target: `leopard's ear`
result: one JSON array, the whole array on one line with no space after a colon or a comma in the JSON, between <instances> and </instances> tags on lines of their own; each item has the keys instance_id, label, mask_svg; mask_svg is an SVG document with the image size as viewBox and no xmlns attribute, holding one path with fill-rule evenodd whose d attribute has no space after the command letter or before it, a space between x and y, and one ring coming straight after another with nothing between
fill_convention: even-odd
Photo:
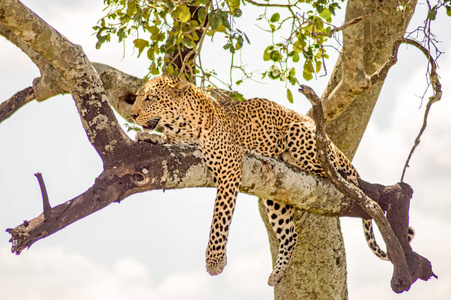
<instances>
[{"instance_id":1,"label":"leopard's ear","mask_svg":"<svg viewBox=\"0 0 451 300\"><path fill-rule=\"evenodd\" d=\"M183 81L178 83L173 86L176 91L179 92L183 92L187 90L189 88L190 84L189 82Z\"/></svg>"}]
</instances>

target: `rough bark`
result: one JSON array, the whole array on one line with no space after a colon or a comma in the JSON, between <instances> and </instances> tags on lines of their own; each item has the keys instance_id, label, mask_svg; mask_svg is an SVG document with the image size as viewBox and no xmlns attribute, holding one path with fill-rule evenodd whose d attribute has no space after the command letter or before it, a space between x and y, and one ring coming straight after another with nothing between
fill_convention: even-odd
<instances>
[{"instance_id":1,"label":"rough bark","mask_svg":"<svg viewBox=\"0 0 451 300\"><path fill-rule=\"evenodd\" d=\"M30 246L38 240L50 235L76 221L114 202L118 202L135 193L158 189L173 189L193 187L213 187L213 181L209 172L203 162L200 151L194 147L167 145L154 145L146 143L133 143L128 147L121 148L122 154L114 158L114 163L107 157L105 170L99 175L93 187L77 197L53 208L48 221L42 214L31 220L27 221L13 229L7 229L12 234L13 252L18 254L25 248ZM248 155L244 158L243 171L242 192L266 198L290 203L302 210L309 211L317 214L335 216L348 214L349 211L354 211L356 207L355 203L341 194L325 179L317 178L298 169L289 167L283 162L267 158Z\"/></svg>"}]
</instances>

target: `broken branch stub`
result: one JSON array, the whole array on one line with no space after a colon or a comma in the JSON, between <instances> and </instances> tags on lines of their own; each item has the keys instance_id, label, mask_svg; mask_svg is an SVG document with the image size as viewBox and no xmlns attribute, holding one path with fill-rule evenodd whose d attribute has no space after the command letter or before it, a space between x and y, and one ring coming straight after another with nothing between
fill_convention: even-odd
<instances>
[{"instance_id":1,"label":"broken branch stub","mask_svg":"<svg viewBox=\"0 0 451 300\"><path fill-rule=\"evenodd\" d=\"M408 219L408 212L411 196L413 192L410 186L404 183L400 183L391 187L385 187L375 184L371 184L360 179L359 178L357 183L352 183L346 180L339 174L335 170L329 160L327 151L329 142L325 132L325 121L324 114L320 98L316 94L309 86L301 85L300 92L305 95L312 104L313 108L313 116L316 126L317 157L332 183L338 190L358 203L365 213L360 216L365 218L365 214L369 215L377 224L383 237L388 249L388 255L394 266L394 273L391 282L392 289L397 293L409 290L411 285L419 278L426 280L435 275L432 271L431 265L429 261L423 257L412 251L407 239ZM379 204L380 203L387 212L387 219L384 215L384 212ZM378 199L379 203L370 198L368 195L374 196ZM353 212L352 216L358 216L358 212Z\"/></svg>"}]
</instances>

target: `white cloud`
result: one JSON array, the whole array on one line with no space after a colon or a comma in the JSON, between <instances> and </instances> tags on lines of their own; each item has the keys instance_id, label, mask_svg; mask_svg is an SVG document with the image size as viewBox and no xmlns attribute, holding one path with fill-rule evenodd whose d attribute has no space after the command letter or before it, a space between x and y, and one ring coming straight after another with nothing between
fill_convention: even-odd
<instances>
[{"instance_id":1,"label":"white cloud","mask_svg":"<svg viewBox=\"0 0 451 300\"><path fill-rule=\"evenodd\" d=\"M268 290L273 288L268 286L267 281L269 276L272 271L270 267L270 263L271 259L268 246L268 251L257 253L251 256L245 256L235 257L228 267L228 271L226 275L232 284L238 289L245 293L262 296L267 294Z\"/></svg>"},{"instance_id":2,"label":"white cloud","mask_svg":"<svg viewBox=\"0 0 451 300\"><path fill-rule=\"evenodd\" d=\"M47 246L43 247L34 247L33 251L26 251L19 256L12 255L7 247L0 247L0 288L2 299L14 300L19 299L23 300L60 299L68 300L77 299L111 299L205 299L208 294L208 275L203 272L196 271L191 273L173 273L156 286L153 282L151 273L142 263L131 257L125 257L118 260L113 264L106 266L86 258L78 254L69 252L59 246Z\"/></svg>"},{"instance_id":3,"label":"white cloud","mask_svg":"<svg viewBox=\"0 0 451 300\"><path fill-rule=\"evenodd\" d=\"M171 299L177 300L178 299L207 299L209 292L209 288L208 288L210 276L204 271L199 271L191 273L181 273L177 272L172 274L166 279L161 284L157 289L157 298L170 300Z\"/></svg>"}]
</instances>

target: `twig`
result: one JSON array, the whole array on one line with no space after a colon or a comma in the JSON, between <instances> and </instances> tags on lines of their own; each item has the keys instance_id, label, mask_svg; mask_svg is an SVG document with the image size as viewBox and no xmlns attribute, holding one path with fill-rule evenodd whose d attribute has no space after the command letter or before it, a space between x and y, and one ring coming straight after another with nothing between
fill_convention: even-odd
<instances>
[{"instance_id":1,"label":"twig","mask_svg":"<svg viewBox=\"0 0 451 300\"><path fill-rule=\"evenodd\" d=\"M421 50L427 58L430 66L430 81L432 85L433 89L433 95L430 97L426 107L422 126L414 142L414 144L409 154L404 166L401 178L401 182L403 182L406 171L412 156L416 148L420 143L420 139L425 130L427 125L427 121L430 110L432 104L440 100L442 95L441 84L438 78L436 71L436 62L429 52L426 48L416 41L409 39L405 38L400 41L414 46Z\"/></svg>"},{"instance_id":2,"label":"twig","mask_svg":"<svg viewBox=\"0 0 451 300\"><path fill-rule=\"evenodd\" d=\"M412 282L404 251L398 239L392 229L382 210L378 204L371 199L356 186L343 178L334 168L329 160L328 149L330 142L327 137L325 131L325 121L324 114L321 102L319 98L311 88L301 84L300 92L305 95L312 104L313 108L313 114L316 125L316 134L317 158L333 184L339 191L348 196L358 203L363 210L376 222L387 246L390 258L394 266L394 272L391 283L393 290L398 293L408 290Z\"/></svg>"},{"instance_id":3,"label":"twig","mask_svg":"<svg viewBox=\"0 0 451 300\"><path fill-rule=\"evenodd\" d=\"M33 174L36 176L40 186L43 203L43 207L44 215L45 220L48 220L50 218L52 210L52 208L50 205L48 196L43 178L41 173L38 172L38 173Z\"/></svg>"},{"instance_id":4,"label":"twig","mask_svg":"<svg viewBox=\"0 0 451 300\"><path fill-rule=\"evenodd\" d=\"M342 31L348 27L368 19L374 15L382 6L379 6L378 8L369 13L368 14L357 17L349 21L338 27L333 28L330 32L326 33L327 32L315 32L315 35L318 35L331 37L338 31ZM310 21L309 22L310 23L311 22L314 26L314 23Z\"/></svg>"},{"instance_id":5,"label":"twig","mask_svg":"<svg viewBox=\"0 0 451 300\"><path fill-rule=\"evenodd\" d=\"M279 4L265 3L261 3L251 0L245 0L245 2L248 2L252 4L253 5L263 7L277 7L281 8L282 7L291 9L290 8L297 5L295 4Z\"/></svg>"}]
</instances>

